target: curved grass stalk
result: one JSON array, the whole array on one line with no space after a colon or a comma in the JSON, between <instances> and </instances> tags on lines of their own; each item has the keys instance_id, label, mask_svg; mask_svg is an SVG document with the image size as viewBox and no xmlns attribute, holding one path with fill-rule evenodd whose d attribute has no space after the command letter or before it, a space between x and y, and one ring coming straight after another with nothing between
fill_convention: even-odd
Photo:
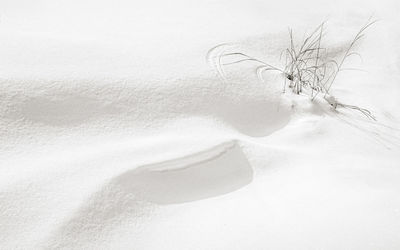
<instances>
[{"instance_id":1,"label":"curved grass stalk","mask_svg":"<svg viewBox=\"0 0 400 250\"><path fill-rule=\"evenodd\" d=\"M256 73L258 78L263 81L263 73L270 71L278 71L284 75L284 79L283 92L285 92L288 80L289 86L295 94L303 93L303 89L307 89L312 101L321 93L324 94L324 98L333 108L340 107L356 110L360 112L369 118L375 120L374 116L367 110L356 106L343 104L336 101L330 94L330 90L339 72L346 70L358 70L353 68L343 67L345 61L350 57L357 56L362 60L361 55L353 50L355 45L364 35L364 31L376 22L369 19L367 22L358 32L346 50L343 56L339 62L332 58L328 58L327 48L321 47L325 31L325 22L321 23L314 31L304 38L300 46L296 46L292 29L288 28L289 34L289 47L280 53L280 59L285 53L285 65L283 69L241 52L236 51L232 52L227 52L229 44L223 44L213 47L207 54L208 61L211 62L221 77L226 81L224 66L228 66L245 62L253 62L257 64ZM226 61L233 56L234 60Z\"/></svg>"},{"instance_id":2,"label":"curved grass stalk","mask_svg":"<svg viewBox=\"0 0 400 250\"><path fill-rule=\"evenodd\" d=\"M367 22L359 31L355 36L353 40L350 44L345 53L342 59L338 65L338 68L333 77L327 89L327 91L329 91L332 85L343 65L346 59L355 53L357 52L351 52L351 51L356 43L365 35L362 33L372 25L377 22L377 20L371 21L371 17L370 17Z\"/></svg>"}]
</instances>

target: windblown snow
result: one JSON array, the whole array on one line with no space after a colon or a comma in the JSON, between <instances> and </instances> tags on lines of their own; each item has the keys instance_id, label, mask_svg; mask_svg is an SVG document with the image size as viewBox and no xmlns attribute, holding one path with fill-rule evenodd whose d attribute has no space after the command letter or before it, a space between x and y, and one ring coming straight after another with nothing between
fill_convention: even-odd
<instances>
[{"instance_id":1,"label":"windblown snow","mask_svg":"<svg viewBox=\"0 0 400 250\"><path fill-rule=\"evenodd\" d=\"M322 1L216 0L131 1L125 0L50 1L0 0L0 249L219 249L400 249L400 29L400 4L396 0L370 1ZM340 55L370 15L379 21L369 29L357 49L363 59L355 57L346 63L363 71L342 71L332 88L335 97L342 102L366 108L376 116L376 122L353 110L341 109L333 110L321 97L311 101L309 97L283 91L283 75L269 73L263 83L258 79L251 62L224 67L227 79L221 79L205 58L209 49L224 42L275 65L283 65L279 55L289 44L287 27L293 28L295 38L300 40L324 20L328 22L323 44L334 55Z\"/></svg>"}]
</instances>

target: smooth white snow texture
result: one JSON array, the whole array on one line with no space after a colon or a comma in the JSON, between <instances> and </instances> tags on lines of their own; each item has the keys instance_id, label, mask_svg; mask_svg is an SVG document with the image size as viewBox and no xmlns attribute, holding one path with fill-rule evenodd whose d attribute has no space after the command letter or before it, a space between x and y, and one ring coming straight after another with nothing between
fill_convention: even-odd
<instances>
[{"instance_id":1,"label":"smooth white snow texture","mask_svg":"<svg viewBox=\"0 0 400 250\"><path fill-rule=\"evenodd\" d=\"M157 1L99 0L0 0L0 249L126 249L151 250L320 249L400 249L400 4L394 0L371 1L213 0L198 1L188 0ZM283 93L283 76L274 72L265 75L265 82L260 81L255 73L256 63L245 62L224 67L226 80L221 79L205 58L209 49L221 43L280 67L285 63L280 54L289 44L288 27L293 28L295 41L299 41L323 21L327 21L323 44L330 55L340 57L355 34L371 15L379 21L367 30L356 48L363 58L351 57L345 66L363 71L342 71L335 81L331 93L339 102L366 108L377 117L376 123L354 110L342 108L335 110L320 96L312 102L306 95L295 95L289 90Z\"/></svg>"}]
</instances>

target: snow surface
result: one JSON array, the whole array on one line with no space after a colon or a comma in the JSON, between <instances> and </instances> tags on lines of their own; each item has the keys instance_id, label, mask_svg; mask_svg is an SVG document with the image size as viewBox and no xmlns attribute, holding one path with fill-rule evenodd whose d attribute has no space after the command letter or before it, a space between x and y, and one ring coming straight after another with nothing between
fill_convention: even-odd
<instances>
[{"instance_id":1,"label":"snow surface","mask_svg":"<svg viewBox=\"0 0 400 250\"><path fill-rule=\"evenodd\" d=\"M0 249L307 249L400 249L400 33L399 1L323 1L211 0L136 1L120 0L57 0L0 0ZM259 82L250 63L226 67L228 81L222 81L204 58L210 48L221 43L234 43L243 51L280 66L279 54L288 44L287 26L293 27L295 37L300 38L324 20L329 20L324 45L333 53L340 53L371 14L380 21L368 30L365 38L357 49L363 56L363 62L355 58L348 64L365 70L342 72L333 87L333 94L341 102L368 108L378 118L376 123L351 110L339 109L335 112L322 100L311 101L306 97L282 92L282 76L271 74L266 82Z\"/></svg>"}]
</instances>

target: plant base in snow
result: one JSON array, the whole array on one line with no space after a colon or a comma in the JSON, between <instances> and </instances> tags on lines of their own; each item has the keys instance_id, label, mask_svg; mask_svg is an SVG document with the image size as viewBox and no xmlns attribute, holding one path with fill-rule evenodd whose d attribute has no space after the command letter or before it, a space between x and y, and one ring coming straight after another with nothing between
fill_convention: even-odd
<instances>
[{"instance_id":1,"label":"plant base in snow","mask_svg":"<svg viewBox=\"0 0 400 250\"><path fill-rule=\"evenodd\" d=\"M297 94L306 93L312 100L320 94L324 94L324 98L334 109L341 107L356 110L360 112L368 118L375 120L374 116L367 110L356 106L344 104L339 102L330 94L330 90L339 72L346 70L350 70L350 68L344 68L344 63L350 56L361 56L353 50L355 45L364 35L364 31L376 21L367 20L369 21L361 28L347 48L343 56L339 61L334 58L329 58L326 48L322 48L322 39L324 36L324 31L325 22L320 25L308 36L303 41L300 45L296 45L294 39L292 30L289 28L290 45L281 55L285 54L285 64L283 68L276 67L263 61L240 52L226 52L227 44L218 45L210 50L207 55L207 59L215 68L221 77L226 80L224 66L245 62L253 62L257 64L256 72L259 78L264 81L264 73L270 71L276 71L281 73L284 77L284 83L283 90L285 91L287 87ZM226 62L227 59L232 61Z\"/></svg>"}]
</instances>

